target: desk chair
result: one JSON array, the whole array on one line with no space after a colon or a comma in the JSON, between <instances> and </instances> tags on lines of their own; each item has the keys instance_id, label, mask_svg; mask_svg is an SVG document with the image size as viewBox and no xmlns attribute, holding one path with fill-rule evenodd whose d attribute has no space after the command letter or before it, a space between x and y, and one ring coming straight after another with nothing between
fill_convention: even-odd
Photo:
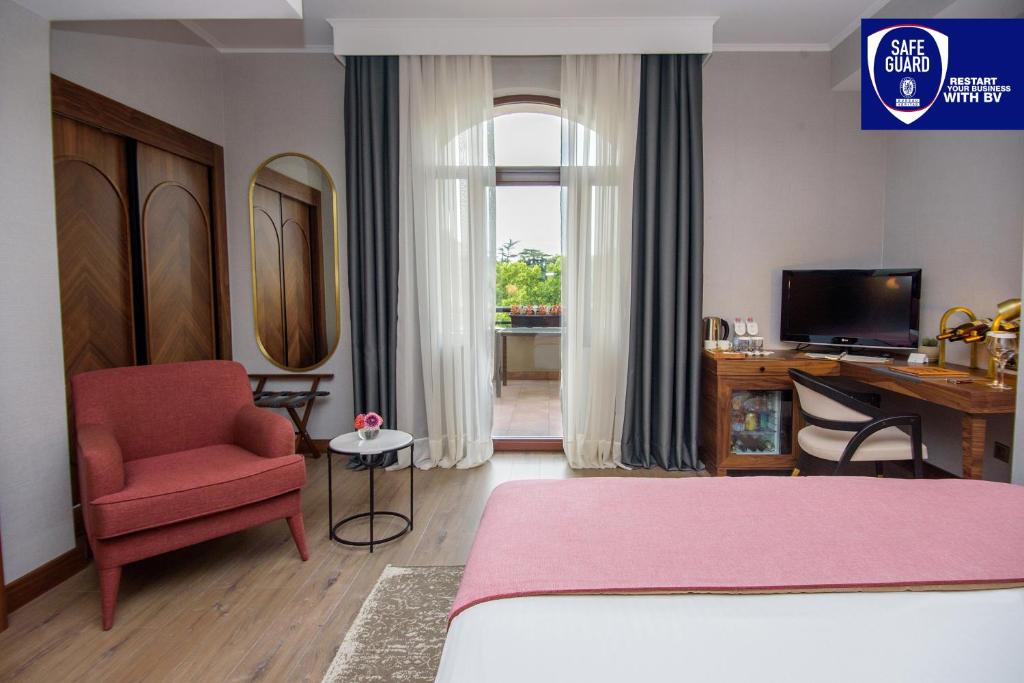
<instances>
[{"instance_id":1,"label":"desk chair","mask_svg":"<svg viewBox=\"0 0 1024 683\"><path fill-rule=\"evenodd\" d=\"M927 450L922 441L921 416L914 414L890 415L852 393L841 389L820 378L792 368L789 372L799 397L801 413L807 425L799 431L797 439L800 449L797 465L791 474L797 476L808 455L837 463L832 474L838 474L848 462L874 462L876 475L881 476L883 462L912 460L915 479L923 477L923 461L927 456ZM900 427L909 427L909 434Z\"/></svg>"}]
</instances>

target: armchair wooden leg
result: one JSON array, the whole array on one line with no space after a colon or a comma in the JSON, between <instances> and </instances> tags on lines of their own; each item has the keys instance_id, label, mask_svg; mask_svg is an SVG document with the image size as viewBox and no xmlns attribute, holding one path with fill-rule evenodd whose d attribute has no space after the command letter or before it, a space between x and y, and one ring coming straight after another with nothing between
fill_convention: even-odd
<instances>
[{"instance_id":1,"label":"armchair wooden leg","mask_svg":"<svg viewBox=\"0 0 1024 683\"><path fill-rule=\"evenodd\" d=\"M874 466L875 472L875 476L879 478L884 477L884 461L875 461Z\"/></svg>"},{"instance_id":2,"label":"armchair wooden leg","mask_svg":"<svg viewBox=\"0 0 1024 683\"><path fill-rule=\"evenodd\" d=\"M102 622L102 627L104 631L112 629L117 597L122 568L119 566L111 568L102 568L98 570L99 575Z\"/></svg>"},{"instance_id":3,"label":"armchair wooden leg","mask_svg":"<svg viewBox=\"0 0 1024 683\"><path fill-rule=\"evenodd\" d=\"M304 561L308 560L309 554L305 534L303 517L300 513L287 518L287 520L292 536L301 558Z\"/></svg>"}]
</instances>

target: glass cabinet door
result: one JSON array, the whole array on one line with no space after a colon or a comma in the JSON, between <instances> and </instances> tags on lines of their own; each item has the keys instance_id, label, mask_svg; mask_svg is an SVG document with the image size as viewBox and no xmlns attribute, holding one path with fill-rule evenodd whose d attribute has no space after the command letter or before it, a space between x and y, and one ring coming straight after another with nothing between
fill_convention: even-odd
<instances>
[{"instance_id":1,"label":"glass cabinet door","mask_svg":"<svg viewBox=\"0 0 1024 683\"><path fill-rule=\"evenodd\" d=\"M792 390L734 390L731 397L730 424L730 451L735 454L773 456L787 455L791 452Z\"/></svg>"}]
</instances>

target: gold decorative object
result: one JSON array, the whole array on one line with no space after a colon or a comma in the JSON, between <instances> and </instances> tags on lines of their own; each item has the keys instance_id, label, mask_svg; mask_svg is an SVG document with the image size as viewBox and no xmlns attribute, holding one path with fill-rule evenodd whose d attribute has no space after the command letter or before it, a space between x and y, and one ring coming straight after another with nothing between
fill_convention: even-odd
<instances>
[{"instance_id":1,"label":"gold decorative object","mask_svg":"<svg viewBox=\"0 0 1024 683\"><path fill-rule=\"evenodd\" d=\"M977 346L987 340L986 331L1003 332L1008 331L1019 335L1019 324L1015 322L1021 317L1022 307L1020 298L1003 300L997 306L997 314L989 326L988 320L979 320L971 309L961 306L952 307L944 313L941 319L938 337L939 354L938 363L939 367L946 367L946 343L952 334L961 328L969 328L954 337L953 341L964 341L970 345L970 367L977 368ZM968 323L952 329L949 324L951 317L958 313L968 316ZM989 378L995 378L995 359L989 358L988 373Z\"/></svg>"},{"instance_id":2,"label":"gold decorative object","mask_svg":"<svg viewBox=\"0 0 1024 683\"><path fill-rule=\"evenodd\" d=\"M941 318L940 325L938 345L939 351L938 365L945 368L946 362L946 340L941 337L951 331L948 325L949 320L955 313L961 313L968 316L969 321L975 321L977 318L973 312L969 308L961 306L957 306L947 310ZM970 352L970 367L973 368L977 367L977 346L972 344Z\"/></svg>"},{"instance_id":3,"label":"gold decorative object","mask_svg":"<svg viewBox=\"0 0 1024 683\"><path fill-rule=\"evenodd\" d=\"M997 316L994 320L992 326L992 331L1000 331L1002 324L1019 319L1022 308L1021 299L1015 298L1006 300L997 304Z\"/></svg>"},{"instance_id":4,"label":"gold decorative object","mask_svg":"<svg viewBox=\"0 0 1024 683\"><path fill-rule=\"evenodd\" d=\"M1012 298L1000 302L997 306L997 315L992 324L991 331L996 332L1002 331L1008 327L1007 323L1020 319L1022 306L1020 298ZM996 378L996 359L991 356L989 360L988 377L992 379ZM1019 325L1013 330L1019 336Z\"/></svg>"}]
</instances>

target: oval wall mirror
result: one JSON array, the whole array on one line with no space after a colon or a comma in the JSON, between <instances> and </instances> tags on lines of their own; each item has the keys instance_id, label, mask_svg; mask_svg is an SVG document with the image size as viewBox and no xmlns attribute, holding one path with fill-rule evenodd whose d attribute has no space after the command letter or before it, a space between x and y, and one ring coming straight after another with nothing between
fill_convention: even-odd
<instances>
[{"instance_id":1,"label":"oval wall mirror","mask_svg":"<svg viewBox=\"0 0 1024 683\"><path fill-rule=\"evenodd\" d=\"M332 179L324 167L311 157L296 153L284 153L269 158L258 167L249 185L249 208L255 330L258 347L272 363L284 369L298 371L315 368L330 357L338 343L340 318L336 193Z\"/></svg>"}]
</instances>

